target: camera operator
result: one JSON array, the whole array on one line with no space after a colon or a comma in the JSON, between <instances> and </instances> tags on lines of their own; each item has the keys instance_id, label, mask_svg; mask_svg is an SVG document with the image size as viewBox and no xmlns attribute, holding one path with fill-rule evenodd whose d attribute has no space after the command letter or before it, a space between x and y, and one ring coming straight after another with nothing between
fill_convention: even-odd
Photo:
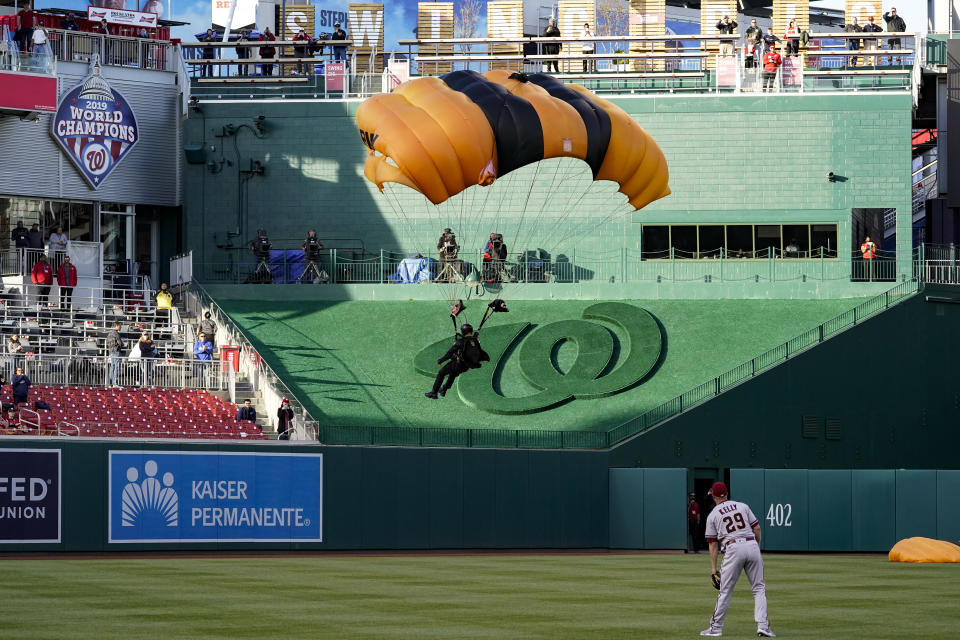
<instances>
[{"instance_id":1,"label":"camera operator","mask_svg":"<svg viewBox=\"0 0 960 640\"><path fill-rule=\"evenodd\" d=\"M257 266L253 273L245 280L246 284L264 283L269 284L273 282L273 276L267 263L269 259L272 245L264 229L257 229L257 237L248 244L251 251L258 260Z\"/></svg>"},{"instance_id":2,"label":"camera operator","mask_svg":"<svg viewBox=\"0 0 960 640\"><path fill-rule=\"evenodd\" d=\"M324 247L322 242L317 238L315 230L309 230L302 244L302 248L308 261L315 261L319 259L320 253Z\"/></svg>"},{"instance_id":3,"label":"camera operator","mask_svg":"<svg viewBox=\"0 0 960 640\"><path fill-rule=\"evenodd\" d=\"M452 232L450 228L445 228L438 241L437 248L439 252L441 262L453 261L457 258L460 247L457 243L456 239L456 235Z\"/></svg>"},{"instance_id":4,"label":"camera operator","mask_svg":"<svg viewBox=\"0 0 960 640\"><path fill-rule=\"evenodd\" d=\"M507 247L503 240L502 234L496 233L490 233L489 239L484 249L483 257L483 261L488 282L493 282L499 278L507 256Z\"/></svg>"}]
</instances>

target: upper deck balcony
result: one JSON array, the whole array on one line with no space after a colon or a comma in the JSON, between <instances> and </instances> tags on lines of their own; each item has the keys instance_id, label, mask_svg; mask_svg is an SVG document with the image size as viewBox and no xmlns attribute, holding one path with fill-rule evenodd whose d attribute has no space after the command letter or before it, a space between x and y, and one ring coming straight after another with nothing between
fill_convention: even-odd
<instances>
[{"instance_id":1,"label":"upper deck balcony","mask_svg":"<svg viewBox=\"0 0 960 640\"><path fill-rule=\"evenodd\" d=\"M182 44L187 66L191 69L193 94L203 100L232 99L334 99L357 98L391 90L406 78L442 75L451 71L505 69L526 73L550 72L560 80L579 84L601 95L636 95L841 92L901 92L916 95L926 50L925 38L916 34L878 32L865 39L862 33L817 33L792 56L787 42L779 39L772 47L782 58L773 76L764 76L764 56L769 46L747 47L742 37L732 40L730 35L636 36L593 37L591 51L584 51L584 41L577 38L550 38L534 37L507 39L480 38L400 40L406 51L359 53L350 41L336 43L346 49L345 64L335 64L334 53L326 42L316 53L291 41L272 42L277 52L272 58L260 58L260 42L248 44L246 59L237 59L237 42Z\"/></svg>"}]
</instances>

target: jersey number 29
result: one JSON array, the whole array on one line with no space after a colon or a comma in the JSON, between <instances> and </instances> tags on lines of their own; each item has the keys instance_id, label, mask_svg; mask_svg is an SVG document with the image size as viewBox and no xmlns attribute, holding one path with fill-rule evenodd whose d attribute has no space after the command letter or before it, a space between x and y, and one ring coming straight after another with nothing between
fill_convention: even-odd
<instances>
[{"instance_id":1,"label":"jersey number 29","mask_svg":"<svg viewBox=\"0 0 960 640\"><path fill-rule=\"evenodd\" d=\"M732 533L738 530L746 529L746 524L741 514L739 513L734 513L733 516L725 516L723 519L726 533Z\"/></svg>"}]
</instances>

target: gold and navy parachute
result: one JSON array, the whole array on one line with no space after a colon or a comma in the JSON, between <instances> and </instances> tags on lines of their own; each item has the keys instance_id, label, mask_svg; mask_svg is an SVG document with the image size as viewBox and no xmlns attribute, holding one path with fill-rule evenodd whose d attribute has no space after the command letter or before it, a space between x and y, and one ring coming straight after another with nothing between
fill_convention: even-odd
<instances>
[{"instance_id":1,"label":"gold and navy parachute","mask_svg":"<svg viewBox=\"0 0 960 640\"><path fill-rule=\"evenodd\" d=\"M667 163L660 148L638 123L618 107L578 85L565 85L547 74L520 74L496 69L483 74L472 71L456 71L440 77L426 77L407 81L388 94L377 94L362 102L355 117L364 143L370 151L365 166L365 176L382 190L385 181L403 184L422 193L436 205L474 185L488 185L514 169L549 158L569 157L581 159L590 166L594 179L615 181L635 210L669 194Z\"/></svg>"}]
</instances>

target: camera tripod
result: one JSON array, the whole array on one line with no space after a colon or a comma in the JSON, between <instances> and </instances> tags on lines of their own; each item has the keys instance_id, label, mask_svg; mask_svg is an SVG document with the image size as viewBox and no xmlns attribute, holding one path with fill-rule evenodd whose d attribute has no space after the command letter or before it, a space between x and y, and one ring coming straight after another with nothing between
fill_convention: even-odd
<instances>
[{"instance_id":1,"label":"camera tripod","mask_svg":"<svg viewBox=\"0 0 960 640\"><path fill-rule=\"evenodd\" d=\"M441 263L443 267L435 279L434 282L462 283L465 280L459 267L463 262L454 258L445 260L441 259Z\"/></svg>"},{"instance_id":2,"label":"camera tripod","mask_svg":"<svg viewBox=\"0 0 960 640\"><path fill-rule=\"evenodd\" d=\"M504 260L495 259L489 261L484 264L484 277L489 282L504 282L509 283L515 281L508 271Z\"/></svg>"},{"instance_id":3,"label":"camera tripod","mask_svg":"<svg viewBox=\"0 0 960 640\"><path fill-rule=\"evenodd\" d=\"M297 280L298 283L309 282L316 284L325 283L329 281L329 275L322 269L318 267L315 260L308 260L303 273Z\"/></svg>"},{"instance_id":4,"label":"camera tripod","mask_svg":"<svg viewBox=\"0 0 960 640\"><path fill-rule=\"evenodd\" d=\"M254 272L250 274L244 283L251 284L263 283L268 284L273 283L273 276L267 262L267 258L264 257L259 259L258 264Z\"/></svg>"}]
</instances>

